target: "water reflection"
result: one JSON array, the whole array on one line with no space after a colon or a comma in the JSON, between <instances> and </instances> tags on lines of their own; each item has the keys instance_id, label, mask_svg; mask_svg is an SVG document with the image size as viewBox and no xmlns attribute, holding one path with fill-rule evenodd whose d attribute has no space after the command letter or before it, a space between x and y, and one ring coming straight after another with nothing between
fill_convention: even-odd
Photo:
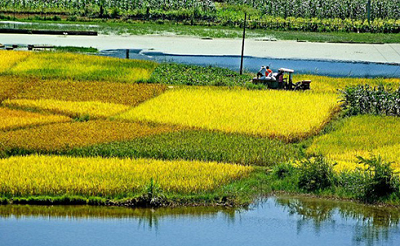
<instances>
[{"instance_id":1,"label":"water reflection","mask_svg":"<svg viewBox=\"0 0 400 246\"><path fill-rule=\"evenodd\" d=\"M157 229L159 219L164 218L177 219L182 217L203 218L201 217L214 218L219 214L221 214L229 221L234 221L236 210L232 208L214 207L188 207L166 208L159 208L155 209L143 208L111 207L91 206L53 206L19 205L5 205L0 207L0 218L13 218L21 220L29 218L76 219L74 220L83 219L137 219L140 225L141 225Z\"/></svg>"},{"instance_id":2,"label":"water reflection","mask_svg":"<svg viewBox=\"0 0 400 246\"><path fill-rule=\"evenodd\" d=\"M373 245L377 242L385 242L389 241L391 233L399 233L400 210L395 208L379 206L370 206L352 202L348 202L327 200L307 198L301 198L281 197L276 199L276 203L283 207L290 215L299 215L300 218L297 222L297 226L298 234L304 227L308 227L308 222L312 221L316 233L320 232L322 228L328 225L334 227L338 217L355 221L353 239L356 245L362 243L366 245Z\"/></svg>"},{"instance_id":3,"label":"water reflection","mask_svg":"<svg viewBox=\"0 0 400 246\"><path fill-rule=\"evenodd\" d=\"M117 207L71 206L38 206L16 205L0 206L0 240L6 245L64 245L71 244L75 246L84 245L132 245L133 240L138 245L226 245L232 246L238 245L263 245L267 242L271 245L377 245L397 245L400 240L400 232L399 227L400 211L396 208L374 207L355 203L305 198L283 197L275 198L271 197L253 204L246 209L238 209L214 207L190 207L147 209L137 209Z\"/></svg>"}]
</instances>

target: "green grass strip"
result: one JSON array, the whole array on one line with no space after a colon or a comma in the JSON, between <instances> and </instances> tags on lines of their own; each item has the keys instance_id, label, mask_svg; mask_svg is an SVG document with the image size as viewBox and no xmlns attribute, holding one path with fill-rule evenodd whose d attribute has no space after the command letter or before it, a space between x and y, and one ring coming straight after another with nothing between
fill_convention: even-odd
<instances>
[{"instance_id":1,"label":"green grass strip","mask_svg":"<svg viewBox=\"0 0 400 246\"><path fill-rule=\"evenodd\" d=\"M157 135L138 139L126 142L117 142L92 146L90 147L78 148L68 151L65 154L76 156L92 156L115 157L140 157L162 159L170 160L177 159L213 161L244 164L249 165L269 166L289 160L298 158L301 155L299 146L291 144L286 144L278 140L274 140L266 138L253 137L239 134L226 134L217 132L201 131L184 131Z\"/></svg>"}]
</instances>

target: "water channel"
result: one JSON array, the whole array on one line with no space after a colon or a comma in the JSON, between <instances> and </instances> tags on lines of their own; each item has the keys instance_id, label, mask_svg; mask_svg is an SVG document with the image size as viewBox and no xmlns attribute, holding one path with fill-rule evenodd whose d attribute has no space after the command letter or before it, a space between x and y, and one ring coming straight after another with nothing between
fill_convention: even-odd
<instances>
[{"instance_id":1,"label":"water channel","mask_svg":"<svg viewBox=\"0 0 400 246\"><path fill-rule=\"evenodd\" d=\"M98 245L227 245L231 246L240 245L342 245L397 245L400 241L400 209L366 206L355 203L306 198L282 197L270 197L242 209L203 207L192 207L145 209L139 209L112 207L70 206L42 206L10 205L0 206L0 239L1 245L27 245L31 246L40 245Z\"/></svg>"},{"instance_id":2,"label":"water channel","mask_svg":"<svg viewBox=\"0 0 400 246\"><path fill-rule=\"evenodd\" d=\"M367 62L361 62L318 60L296 59L290 59L268 58L246 56L244 59L244 68L248 71L253 72L257 72L262 65L269 66L275 71L282 67L294 69L296 73L305 74L309 74L338 77L363 77L370 78L379 77L400 78L400 64L390 64ZM216 56L184 55L167 54L159 52L145 51L138 49L131 49L128 56L132 59L153 60L159 62L172 62L204 66L215 66L227 68L238 71L240 65L240 56ZM99 55L123 58L126 58L126 50L114 49L112 50L102 50Z\"/></svg>"}]
</instances>

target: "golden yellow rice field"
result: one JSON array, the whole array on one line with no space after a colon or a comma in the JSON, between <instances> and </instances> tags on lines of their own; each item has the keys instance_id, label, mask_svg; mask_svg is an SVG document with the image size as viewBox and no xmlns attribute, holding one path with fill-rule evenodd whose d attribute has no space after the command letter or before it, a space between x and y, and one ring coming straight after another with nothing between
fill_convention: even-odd
<instances>
[{"instance_id":1,"label":"golden yellow rice field","mask_svg":"<svg viewBox=\"0 0 400 246\"><path fill-rule=\"evenodd\" d=\"M33 100L42 99L49 99L67 101L99 101L105 103L122 104L134 106L148 99L163 93L166 88L165 85L156 84L132 83L133 84L125 83L101 82L102 81L89 82L66 80L42 80L36 82L33 86L18 93L15 97L19 99L29 99Z\"/></svg>"},{"instance_id":2,"label":"golden yellow rice field","mask_svg":"<svg viewBox=\"0 0 400 246\"><path fill-rule=\"evenodd\" d=\"M62 122L67 122L72 120L68 117L55 115L46 115L35 113L17 110L8 109L0 107L0 131L4 131L12 129L20 128L28 126L38 125L51 123Z\"/></svg>"},{"instance_id":3,"label":"golden yellow rice field","mask_svg":"<svg viewBox=\"0 0 400 246\"><path fill-rule=\"evenodd\" d=\"M121 120L146 121L179 125L228 132L234 132L280 138L290 142L315 134L330 120L332 116L339 108L336 95L301 92L279 91L253 91L234 89L206 88L190 88L169 90L165 93L115 117Z\"/></svg>"},{"instance_id":4,"label":"golden yellow rice field","mask_svg":"<svg viewBox=\"0 0 400 246\"><path fill-rule=\"evenodd\" d=\"M131 140L140 137L169 132L178 130L176 128L165 126L150 126L146 124L118 122L113 121L93 120L95 121L65 123L46 125L33 128L0 133L0 140L6 148L13 149L21 149L41 151L47 151L60 150L97 144L118 141Z\"/></svg>"},{"instance_id":5,"label":"golden yellow rice field","mask_svg":"<svg viewBox=\"0 0 400 246\"><path fill-rule=\"evenodd\" d=\"M349 118L345 120L338 126L336 130L324 135L317 137L307 151L310 154L323 154L329 159L338 163L336 170L343 170L354 169L357 165L357 160L356 156L370 157L373 155L382 157L386 161L394 162L393 167L400 172L400 119L397 117L364 115Z\"/></svg>"},{"instance_id":6,"label":"golden yellow rice field","mask_svg":"<svg viewBox=\"0 0 400 246\"><path fill-rule=\"evenodd\" d=\"M176 192L193 193L213 190L234 180L245 177L252 171L251 167L213 162L187 161L164 161L149 159L121 159L111 158L107 159L99 158L79 158L32 155L34 156L14 157L0 160L0 193L6 195L19 196L42 195L73 195L96 196L112 196L123 195L127 196L145 190L153 178L155 185L165 192Z\"/></svg>"},{"instance_id":7,"label":"golden yellow rice field","mask_svg":"<svg viewBox=\"0 0 400 246\"><path fill-rule=\"evenodd\" d=\"M19 51L10 51L0 50L0 73L1 73L5 72L16 64L16 63L21 61L26 58L32 54L31 52Z\"/></svg>"},{"instance_id":8,"label":"golden yellow rice field","mask_svg":"<svg viewBox=\"0 0 400 246\"><path fill-rule=\"evenodd\" d=\"M148 80L156 66L155 62L122 59L78 54L51 52L45 52L43 53L34 53L23 62L19 63L10 70L12 74L25 76L45 78L56 78L80 80L126 82L134 82Z\"/></svg>"},{"instance_id":9,"label":"golden yellow rice field","mask_svg":"<svg viewBox=\"0 0 400 246\"><path fill-rule=\"evenodd\" d=\"M312 80L311 86L312 92L319 93L336 93L338 89L343 89L347 86L352 86L369 84L371 86L376 86L383 85L391 87L395 89L399 87L400 82L400 78L385 78L387 79L379 78L370 79L368 78L342 78L313 75L294 75L293 80L295 81L308 80Z\"/></svg>"},{"instance_id":10,"label":"golden yellow rice field","mask_svg":"<svg viewBox=\"0 0 400 246\"><path fill-rule=\"evenodd\" d=\"M3 101L3 105L14 108L23 109L33 110L41 112L49 112L53 113L66 115L72 117L76 117L89 116L92 118L106 118L123 112L129 109L130 107L126 105L110 103L105 103L97 101L78 102L70 101L65 101L49 99L30 100L26 99L14 99L12 100L7 100Z\"/></svg>"},{"instance_id":11,"label":"golden yellow rice field","mask_svg":"<svg viewBox=\"0 0 400 246\"><path fill-rule=\"evenodd\" d=\"M33 85L38 81L34 79L21 78L13 76L0 76L0 102L1 102L6 99L11 99L15 98L18 94L22 92Z\"/></svg>"}]
</instances>

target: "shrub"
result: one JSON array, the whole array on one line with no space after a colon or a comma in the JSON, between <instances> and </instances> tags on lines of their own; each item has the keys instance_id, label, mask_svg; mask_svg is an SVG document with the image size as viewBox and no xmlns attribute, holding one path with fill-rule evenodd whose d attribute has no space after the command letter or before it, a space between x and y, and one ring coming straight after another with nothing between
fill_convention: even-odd
<instances>
[{"instance_id":1,"label":"shrub","mask_svg":"<svg viewBox=\"0 0 400 246\"><path fill-rule=\"evenodd\" d=\"M335 178L335 174L333 170L333 166L336 165L328 162L321 156L305 160L299 163L298 170L299 177L298 184L299 188L308 191L317 191L325 189L330 187L334 184Z\"/></svg>"},{"instance_id":2,"label":"shrub","mask_svg":"<svg viewBox=\"0 0 400 246\"><path fill-rule=\"evenodd\" d=\"M295 170L294 166L292 164L285 162L286 163L281 163L273 167L272 172L273 175L279 179L283 179L294 174Z\"/></svg>"},{"instance_id":3,"label":"shrub","mask_svg":"<svg viewBox=\"0 0 400 246\"><path fill-rule=\"evenodd\" d=\"M355 193L358 198L364 201L371 202L378 200L379 198L386 197L396 192L399 192L400 182L398 177L391 166L391 162L384 162L380 156L368 159L359 156L358 158L360 166L361 164L364 167L360 167L352 174L347 175L347 182L344 186L348 185L349 190Z\"/></svg>"}]
</instances>

